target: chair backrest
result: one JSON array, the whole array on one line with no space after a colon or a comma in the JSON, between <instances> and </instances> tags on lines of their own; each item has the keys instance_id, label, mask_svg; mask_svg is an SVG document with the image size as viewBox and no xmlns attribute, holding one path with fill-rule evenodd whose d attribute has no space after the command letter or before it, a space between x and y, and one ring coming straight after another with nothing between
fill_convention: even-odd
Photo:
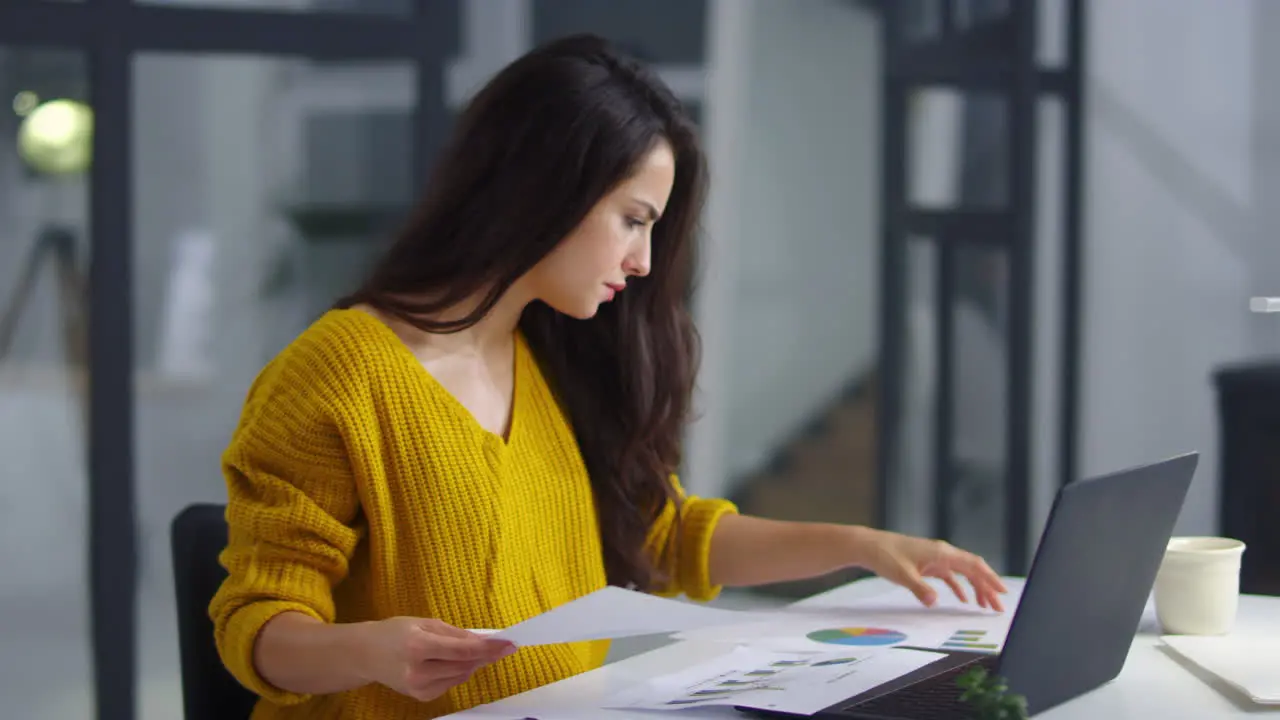
<instances>
[{"instance_id":1,"label":"chair backrest","mask_svg":"<svg viewBox=\"0 0 1280 720\"><path fill-rule=\"evenodd\" d=\"M213 624L208 614L209 604L227 574L218 561L218 555L226 547L228 530L225 518L225 505L196 504L187 507L174 518L171 528L171 542L176 598L184 713L186 720L247 720L257 700L257 695L240 684L225 668L216 649Z\"/></svg>"}]
</instances>

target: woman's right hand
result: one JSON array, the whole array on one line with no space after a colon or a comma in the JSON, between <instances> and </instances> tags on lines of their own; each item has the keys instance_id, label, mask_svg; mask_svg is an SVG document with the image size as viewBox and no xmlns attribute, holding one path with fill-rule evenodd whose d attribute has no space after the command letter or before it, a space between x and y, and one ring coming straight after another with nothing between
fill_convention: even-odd
<instances>
[{"instance_id":1,"label":"woman's right hand","mask_svg":"<svg viewBox=\"0 0 1280 720\"><path fill-rule=\"evenodd\" d=\"M486 638L435 619L394 617L367 624L364 634L364 665L369 679L420 701L432 700L442 695L450 688L467 681L476 670L515 652L517 647L508 641Z\"/></svg>"}]
</instances>

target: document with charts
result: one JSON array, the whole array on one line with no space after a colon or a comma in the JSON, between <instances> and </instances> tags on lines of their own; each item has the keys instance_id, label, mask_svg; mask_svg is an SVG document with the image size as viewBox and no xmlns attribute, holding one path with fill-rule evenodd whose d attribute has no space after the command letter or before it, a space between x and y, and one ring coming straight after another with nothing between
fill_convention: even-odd
<instances>
[{"instance_id":1,"label":"document with charts","mask_svg":"<svg viewBox=\"0 0 1280 720\"><path fill-rule=\"evenodd\" d=\"M945 594L950 591L942 587L936 607L924 607L906 589L894 588L877 596L862 598L818 597L775 612L761 619L740 624L708 626L681 631L675 639L745 645L759 649L781 652L831 652L843 647L859 650L897 646L994 654L1001 650L1006 639L1015 606L1020 597L1020 588L1014 585L1004 600L1010 611L999 613L959 601Z\"/></svg>"},{"instance_id":2,"label":"document with charts","mask_svg":"<svg viewBox=\"0 0 1280 720\"><path fill-rule=\"evenodd\" d=\"M916 670L942 657L941 653L904 649L881 649L827 653L800 653L767 651L745 647L738 647L716 658L675 673L655 678L643 684L618 693L606 706L619 709L676 710L709 706L737 706L809 715Z\"/></svg>"}]
</instances>

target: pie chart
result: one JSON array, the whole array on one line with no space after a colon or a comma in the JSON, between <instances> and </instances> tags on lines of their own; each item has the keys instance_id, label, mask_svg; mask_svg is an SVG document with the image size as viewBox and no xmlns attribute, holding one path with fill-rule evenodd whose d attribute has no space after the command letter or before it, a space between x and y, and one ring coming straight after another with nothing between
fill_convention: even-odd
<instances>
[{"instance_id":1,"label":"pie chart","mask_svg":"<svg viewBox=\"0 0 1280 720\"><path fill-rule=\"evenodd\" d=\"M820 643L849 646L876 646L891 645L904 641L907 637L904 633L894 630L879 628L857 627L818 630L808 633L806 638Z\"/></svg>"}]
</instances>

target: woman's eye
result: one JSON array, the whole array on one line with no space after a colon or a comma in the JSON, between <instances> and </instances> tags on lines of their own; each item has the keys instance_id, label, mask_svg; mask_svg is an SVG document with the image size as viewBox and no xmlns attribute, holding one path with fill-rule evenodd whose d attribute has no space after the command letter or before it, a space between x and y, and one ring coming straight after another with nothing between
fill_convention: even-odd
<instances>
[{"instance_id":1,"label":"woman's eye","mask_svg":"<svg viewBox=\"0 0 1280 720\"><path fill-rule=\"evenodd\" d=\"M643 227L646 223L644 220L632 217L627 217L626 222L627 226L631 228L639 228Z\"/></svg>"}]
</instances>

